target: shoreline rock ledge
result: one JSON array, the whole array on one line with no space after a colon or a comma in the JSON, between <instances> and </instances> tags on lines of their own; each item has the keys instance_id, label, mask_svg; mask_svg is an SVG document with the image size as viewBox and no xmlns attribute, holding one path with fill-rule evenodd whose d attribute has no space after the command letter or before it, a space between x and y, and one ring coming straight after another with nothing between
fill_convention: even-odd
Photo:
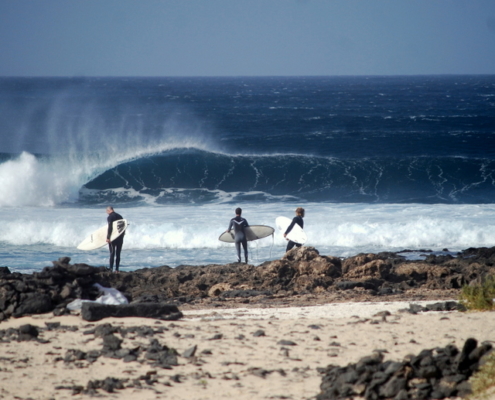
<instances>
[{"instance_id":1,"label":"shoreline rock ledge","mask_svg":"<svg viewBox=\"0 0 495 400\"><path fill-rule=\"evenodd\" d=\"M495 275L495 247L490 248L468 249L454 257L450 255L435 256L431 254L421 261L410 261L398 253L387 252L375 254L361 254L345 259L322 255L313 247L293 248L278 260L264 262L258 266L239 263L192 266L183 265L173 268L166 266L138 270L124 274L116 274L111 277L113 286L137 302L173 301L178 304L201 304L234 301L249 303L251 297L256 302L273 302L275 298L289 298L300 294L323 295L342 301L371 300L377 296L395 296L394 301L408 293L418 291L447 294L447 298L458 295L462 286L479 282L489 275Z\"/></svg>"},{"instance_id":2,"label":"shoreline rock ledge","mask_svg":"<svg viewBox=\"0 0 495 400\"><path fill-rule=\"evenodd\" d=\"M12 272L6 267L0 267L0 321L13 317L51 312L58 316L67 313L66 305L76 299L95 300L100 294L94 283L117 289L125 295L130 302L127 312L136 304L151 303L175 305L192 304L205 305L207 300L218 302L233 300L244 303L254 298L258 301L271 301L276 298L289 298L300 294L329 295L331 299L351 301L365 297L367 301L377 296L394 299L418 289L433 292L448 291L450 296L458 294L462 286L482 281L487 276L495 276L495 248L472 248L462 251L455 257L448 255L441 256L429 255L423 261L409 261L397 253L360 254L343 260L337 257L320 255L317 249L310 247L293 248L278 260L264 262L258 266L238 263L195 266L182 265L175 268L163 266L113 274L104 267L95 267L84 264L70 264L70 257L63 257L41 271L28 274ZM179 311L170 310L165 318L177 316Z\"/></svg>"}]
</instances>

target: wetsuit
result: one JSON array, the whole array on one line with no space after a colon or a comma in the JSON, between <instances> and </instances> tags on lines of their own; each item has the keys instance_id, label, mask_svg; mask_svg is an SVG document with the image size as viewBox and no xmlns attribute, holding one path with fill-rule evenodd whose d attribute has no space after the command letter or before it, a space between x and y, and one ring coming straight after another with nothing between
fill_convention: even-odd
<instances>
[{"instance_id":1,"label":"wetsuit","mask_svg":"<svg viewBox=\"0 0 495 400\"><path fill-rule=\"evenodd\" d=\"M125 232L117 238L113 242L108 243L110 252L109 265L111 271L113 270L114 260L115 258L115 267L116 271L119 271L120 259L120 254L122 249ZM107 239L110 239L113 229L113 222L124 218L119 214L114 211L107 216L108 226Z\"/></svg>"},{"instance_id":2,"label":"wetsuit","mask_svg":"<svg viewBox=\"0 0 495 400\"><path fill-rule=\"evenodd\" d=\"M296 223L302 228L303 228L304 224L303 218L298 215L293 218L293 219L291 223L285 232L286 236L290 232ZM286 252L290 250L295 246L297 247L301 247L303 245L292 241L290 239L287 245Z\"/></svg>"},{"instance_id":3,"label":"wetsuit","mask_svg":"<svg viewBox=\"0 0 495 400\"><path fill-rule=\"evenodd\" d=\"M238 258L238 262L241 262L241 243L244 250L245 260L246 264L248 262L248 258L247 241L245 233L244 228L249 226L247 220L239 216L235 216L237 217L231 219L228 230L229 231L234 227L235 237L235 244Z\"/></svg>"}]
</instances>

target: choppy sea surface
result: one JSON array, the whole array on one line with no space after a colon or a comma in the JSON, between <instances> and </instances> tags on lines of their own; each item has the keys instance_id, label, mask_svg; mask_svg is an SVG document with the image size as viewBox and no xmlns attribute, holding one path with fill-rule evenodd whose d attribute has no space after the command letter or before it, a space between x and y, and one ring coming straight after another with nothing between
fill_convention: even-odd
<instances>
[{"instance_id":1,"label":"choppy sea surface","mask_svg":"<svg viewBox=\"0 0 495 400\"><path fill-rule=\"evenodd\" d=\"M106 223L105 206L111 205L130 222L122 256L122 269L232 262L236 259L233 246L217 241L239 205L250 224L274 225L278 215L292 217L297 206L306 208L305 227L309 244L324 254L344 257L363 252L414 250L453 251L495 244L495 76L415 76L411 77L167 78L0 78L0 264L21 272L37 271L61 256L70 256L73 262L106 266L108 253L106 248L84 253L75 248L85 236ZM250 260L256 264L282 256L286 245L277 231L273 237L250 243Z\"/></svg>"}]
</instances>

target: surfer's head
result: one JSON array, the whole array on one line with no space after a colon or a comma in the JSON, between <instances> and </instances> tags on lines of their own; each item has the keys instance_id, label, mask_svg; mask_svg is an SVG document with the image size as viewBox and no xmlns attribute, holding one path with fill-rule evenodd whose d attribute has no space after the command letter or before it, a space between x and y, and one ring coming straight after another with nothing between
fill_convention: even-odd
<instances>
[{"instance_id":1,"label":"surfer's head","mask_svg":"<svg viewBox=\"0 0 495 400\"><path fill-rule=\"evenodd\" d=\"M302 217L306 216L305 215L305 211L304 208L300 207L298 207L295 211L296 214Z\"/></svg>"},{"instance_id":2,"label":"surfer's head","mask_svg":"<svg viewBox=\"0 0 495 400\"><path fill-rule=\"evenodd\" d=\"M112 214L110 213L114 212L114 210L112 206L108 206L106 209L107 214Z\"/></svg>"},{"instance_id":3,"label":"surfer's head","mask_svg":"<svg viewBox=\"0 0 495 400\"><path fill-rule=\"evenodd\" d=\"M236 208L235 213L240 216L242 213L242 209L240 208Z\"/></svg>"}]
</instances>

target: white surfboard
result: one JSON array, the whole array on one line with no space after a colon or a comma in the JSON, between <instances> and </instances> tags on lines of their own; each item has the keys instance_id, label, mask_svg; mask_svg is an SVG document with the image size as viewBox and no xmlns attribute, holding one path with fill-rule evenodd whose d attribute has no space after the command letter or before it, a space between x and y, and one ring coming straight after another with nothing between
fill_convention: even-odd
<instances>
[{"instance_id":1,"label":"white surfboard","mask_svg":"<svg viewBox=\"0 0 495 400\"><path fill-rule=\"evenodd\" d=\"M286 238L294 242L299 244L303 244L307 241L307 237L305 233L301 227L296 223L288 234L287 234ZM280 232L283 235L289 226L291 224L292 220L286 217L281 216L276 218L276 224L277 228Z\"/></svg>"},{"instance_id":2,"label":"white surfboard","mask_svg":"<svg viewBox=\"0 0 495 400\"><path fill-rule=\"evenodd\" d=\"M253 225L245 228L245 232L247 240L250 241L256 240L270 236L274 233L274 228L268 226L260 225ZM230 243L234 243L235 241L234 231L232 230L229 232L225 232L220 235L219 240L225 242Z\"/></svg>"},{"instance_id":3,"label":"white surfboard","mask_svg":"<svg viewBox=\"0 0 495 400\"><path fill-rule=\"evenodd\" d=\"M80 250L92 250L97 249L106 245L107 243L106 241L108 229L108 225L105 225L92 233L81 242L77 247ZM127 228L128 224L127 219L122 219L113 222L113 227L112 234L110 240L112 241L122 235Z\"/></svg>"}]
</instances>

